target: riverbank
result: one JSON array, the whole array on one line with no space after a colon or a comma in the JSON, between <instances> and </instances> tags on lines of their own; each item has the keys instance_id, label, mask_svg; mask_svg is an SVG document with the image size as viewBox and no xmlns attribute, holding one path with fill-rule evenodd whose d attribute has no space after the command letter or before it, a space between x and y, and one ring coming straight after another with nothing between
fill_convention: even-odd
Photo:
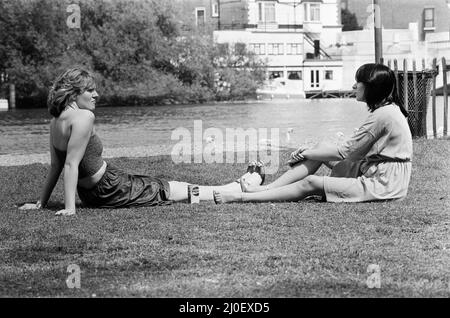
<instances>
[{"instance_id":1,"label":"riverbank","mask_svg":"<svg viewBox=\"0 0 450 318\"><path fill-rule=\"evenodd\" d=\"M0 192L0 296L43 297L339 297L450 297L450 268L449 221L450 149L449 140L415 140L413 172L408 197L402 202L335 204L309 200L297 203L234 204L217 206L206 201L197 206L181 203L168 206L112 210L79 208L75 217L63 218L54 215L63 200L62 181L58 183L49 208L41 211L18 211L16 204L37 199L48 166L41 164L22 166L0 167L0 181L3 185ZM108 161L128 171L201 184L219 184L232 181L244 172L246 164L175 164L166 155L144 158L115 158ZM81 289L69 289L66 284L67 266L77 264L81 271ZM372 264L380 266L381 288L369 288L367 268ZM285 166L275 176L268 175L268 182L286 170ZM280 156L286 159L287 151ZM327 173L324 168L319 174Z\"/></svg>"}]
</instances>

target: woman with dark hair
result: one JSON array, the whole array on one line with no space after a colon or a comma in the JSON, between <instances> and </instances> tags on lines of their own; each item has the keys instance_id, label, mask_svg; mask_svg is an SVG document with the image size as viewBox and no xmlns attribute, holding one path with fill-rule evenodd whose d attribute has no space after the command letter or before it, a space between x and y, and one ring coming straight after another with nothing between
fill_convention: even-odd
<instances>
[{"instance_id":1,"label":"woman with dark hair","mask_svg":"<svg viewBox=\"0 0 450 318\"><path fill-rule=\"evenodd\" d=\"M267 186L251 185L241 182L243 192L222 192L218 191L214 193L216 203L239 202L296 201L312 195L318 195L330 202L362 202L382 200L399 200L406 197L411 174L412 144L412 136L406 119L407 111L397 103L395 74L387 67L380 64L367 64L360 67L355 76L356 82L353 87L356 92L356 99L366 104L369 110L369 115L362 126L354 134L351 138L338 145L322 143L311 149L300 148L291 154L291 169ZM324 164L332 169L330 176L318 176L313 174Z\"/></svg>"},{"instance_id":2,"label":"woman with dark hair","mask_svg":"<svg viewBox=\"0 0 450 318\"><path fill-rule=\"evenodd\" d=\"M98 96L94 78L89 72L80 68L71 68L57 78L49 92L48 101L49 112L54 117L50 123L50 145L51 165L40 199L37 203L23 205L20 209L38 209L46 205L64 167L64 197L65 209L58 211L56 215L75 215L75 195L77 191L81 200L86 207L121 208L125 207L163 205L175 201L184 201L188 199L188 183L175 181L169 181L153 177L129 174L105 162L102 157L103 146L100 139L95 131L94 124L95 117L94 112ZM204 186L199 186L199 194L200 200L213 200L213 190L224 191L241 191L241 187L238 181L225 185L216 187ZM257 167L250 165L248 171L243 177L248 183L261 183L262 179Z\"/></svg>"}]
</instances>

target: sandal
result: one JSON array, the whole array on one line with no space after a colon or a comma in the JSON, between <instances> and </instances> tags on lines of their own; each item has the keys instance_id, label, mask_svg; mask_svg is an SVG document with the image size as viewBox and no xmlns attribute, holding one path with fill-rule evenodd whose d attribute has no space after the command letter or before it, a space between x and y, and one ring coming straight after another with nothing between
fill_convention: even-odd
<instances>
[{"instance_id":1,"label":"sandal","mask_svg":"<svg viewBox=\"0 0 450 318\"><path fill-rule=\"evenodd\" d=\"M256 164L255 169L254 167L254 172L258 173L261 177L262 181L261 181L260 185L264 184L265 178L265 172L264 163L262 161L258 161Z\"/></svg>"},{"instance_id":2,"label":"sandal","mask_svg":"<svg viewBox=\"0 0 450 318\"><path fill-rule=\"evenodd\" d=\"M235 182L240 183L241 178L245 176L248 172L250 174L254 173L257 165L257 162L255 161L251 161L253 162L250 162L247 168L246 174L243 174L245 175L241 177L236 180Z\"/></svg>"},{"instance_id":3,"label":"sandal","mask_svg":"<svg viewBox=\"0 0 450 318\"><path fill-rule=\"evenodd\" d=\"M255 161L251 161L253 162L249 163L247 170L248 173L252 173L255 172L255 168L257 167L257 162Z\"/></svg>"}]
</instances>

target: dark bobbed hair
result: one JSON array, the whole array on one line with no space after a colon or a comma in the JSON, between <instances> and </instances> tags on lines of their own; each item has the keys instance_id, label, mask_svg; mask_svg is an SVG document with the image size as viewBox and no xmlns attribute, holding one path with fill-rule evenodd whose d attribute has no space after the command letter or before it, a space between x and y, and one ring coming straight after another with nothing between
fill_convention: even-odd
<instances>
[{"instance_id":1,"label":"dark bobbed hair","mask_svg":"<svg viewBox=\"0 0 450 318\"><path fill-rule=\"evenodd\" d=\"M88 90L96 88L95 80L91 73L79 67L75 67L65 71L57 77L49 92L47 103L49 113L55 117L59 117L64 108L75 100L78 95L83 93Z\"/></svg>"},{"instance_id":2,"label":"dark bobbed hair","mask_svg":"<svg viewBox=\"0 0 450 318\"><path fill-rule=\"evenodd\" d=\"M399 102L397 94L396 78L394 72L388 67L382 64L369 63L361 66L356 73L355 78L357 82L363 83L365 88L364 97L370 111L372 112L378 108L391 103L397 104L406 118L408 113L404 107Z\"/></svg>"}]
</instances>

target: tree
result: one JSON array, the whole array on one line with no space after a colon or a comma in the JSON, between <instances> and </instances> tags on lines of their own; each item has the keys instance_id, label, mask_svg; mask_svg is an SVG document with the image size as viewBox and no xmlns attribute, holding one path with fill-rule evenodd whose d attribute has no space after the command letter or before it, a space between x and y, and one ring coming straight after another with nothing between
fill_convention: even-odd
<instances>
[{"instance_id":1,"label":"tree","mask_svg":"<svg viewBox=\"0 0 450 318\"><path fill-rule=\"evenodd\" d=\"M84 66L95 74L103 102L125 104L175 102L198 102L218 98L215 79L216 73L226 74L227 81L236 83L235 87L239 94L228 94L227 99L251 93L258 74L248 69L258 65L250 53L243 51L233 56L224 56L227 60L227 65L219 65L214 62L220 54L211 36L199 33L181 34L180 20L177 16L183 14L170 2L163 0L144 0L138 1L116 0L85 0L80 3L81 27L77 29L69 28L66 22L69 15L66 11L69 1L39 0L1 0L0 8L0 73L6 73L17 86L18 107L21 100L34 105L45 106L46 96L53 80L60 73L69 67L76 65Z\"/></svg>"},{"instance_id":2,"label":"tree","mask_svg":"<svg viewBox=\"0 0 450 318\"><path fill-rule=\"evenodd\" d=\"M362 27L359 26L356 15L348 10L349 9L341 9L341 14L343 29L343 31L345 31L362 30Z\"/></svg>"}]
</instances>

